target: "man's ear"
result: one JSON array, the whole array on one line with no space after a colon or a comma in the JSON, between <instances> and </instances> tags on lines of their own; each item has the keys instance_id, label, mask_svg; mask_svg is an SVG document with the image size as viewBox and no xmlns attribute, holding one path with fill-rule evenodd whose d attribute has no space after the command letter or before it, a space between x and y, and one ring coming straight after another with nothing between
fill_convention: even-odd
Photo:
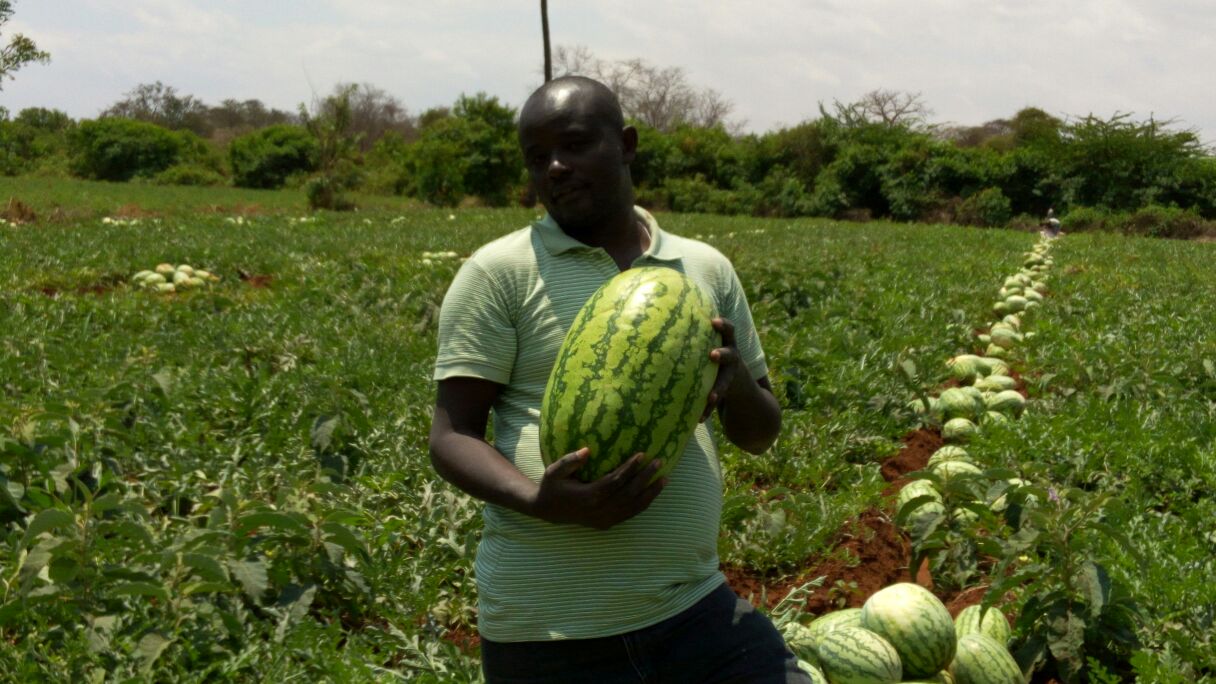
<instances>
[{"instance_id":1,"label":"man's ear","mask_svg":"<svg viewBox=\"0 0 1216 684\"><path fill-rule=\"evenodd\" d=\"M622 147L623 159L626 164L632 163L636 156L638 141L638 133L635 127L631 126L627 126L622 129Z\"/></svg>"}]
</instances>

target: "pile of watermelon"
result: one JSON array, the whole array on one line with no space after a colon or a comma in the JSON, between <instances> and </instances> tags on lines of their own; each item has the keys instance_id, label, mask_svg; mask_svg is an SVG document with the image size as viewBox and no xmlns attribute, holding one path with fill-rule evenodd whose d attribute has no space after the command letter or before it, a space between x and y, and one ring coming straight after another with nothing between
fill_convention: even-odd
<instances>
[{"instance_id":1,"label":"pile of watermelon","mask_svg":"<svg viewBox=\"0 0 1216 684\"><path fill-rule=\"evenodd\" d=\"M1022 684L1022 672L1006 647L1011 635L1008 621L998 610L973 606L963 609L953 621L941 600L917 584L897 583L876 592L859 608L842 609L822 616L805 626L793 621L783 627L787 642L799 659L799 665L818 684L893 684L897 682L952 682L956 684Z\"/></svg>"},{"instance_id":2,"label":"pile of watermelon","mask_svg":"<svg viewBox=\"0 0 1216 684\"><path fill-rule=\"evenodd\" d=\"M131 282L137 286L155 292L167 294L181 290L206 287L212 282L220 280L218 276L201 269L194 269L191 265L183 263L176 266L168 263L158 264L153 270L146 270L140 271L132 276Z\"/></svg>"}]
</instances>

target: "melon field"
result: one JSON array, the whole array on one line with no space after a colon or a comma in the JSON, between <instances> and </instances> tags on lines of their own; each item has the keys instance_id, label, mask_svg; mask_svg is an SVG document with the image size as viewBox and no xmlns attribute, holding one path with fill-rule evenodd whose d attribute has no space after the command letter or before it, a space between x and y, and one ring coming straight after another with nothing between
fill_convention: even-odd
<instances>
[{"instance_id":1,"label":"melon field","mask_svg":"<svg viewBox=\"0 0 1216 684\"><path fill-rule=\"evenodd\" d=\"M0 179L0 199L18 195L38 219L0 225L0 674L4 681L479 681L473 560L480 529L480 504L436 478L427 455L437 314L445 291L462 260L481 244L531 221L534 209L429 209L384 202L358 212L306 214L294 193L152 188ZM893 498L942 443L937 425L923 423L909 403L951 386L946 360L983 351L998 291L1039 241L1038 234L946 226L658 214L665 230L705 240L731 258L746 289L785 417L780 438L771 451L754 457L720 441L726 487L719 553L733 588L784 621L805 621L836 608L857 607L885 585L912 580L931 589L952 612L980 602L997 606L1014 625L1010 649L1036 681L1216 682L1216 244L1077 233L1051 243L1052 269L1042 304L1023 316L1021 341L1006 358L1026 405L1020 419L985 427L966 444L984 490L997 494L1016 476L1035 500L1033 523L1017 527L972 500L922 538L911 537ZM206 270L219 278L168 295L141 286L132 277L163 263Z\"/></svg>"}]
</instances>

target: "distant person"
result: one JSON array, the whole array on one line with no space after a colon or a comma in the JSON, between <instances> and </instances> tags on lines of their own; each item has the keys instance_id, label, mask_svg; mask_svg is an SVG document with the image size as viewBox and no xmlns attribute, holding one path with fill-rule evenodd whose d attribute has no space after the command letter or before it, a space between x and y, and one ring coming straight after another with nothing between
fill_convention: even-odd
<instances>
[{"instance_id":1,"label":"distant person","mask_svg":"<svg viewBox=\"0 0 1216 684\"><path fill-rule=\"evenodd\" d=\"M1043 223L1044 235L1054 238L1059 236L1061 231L1061 222L1055 217L1053 208L1049 208Z\"/></svg>"},{"instance_id":2,"label":"distant person","mask_svg":"<svg viewBox=\"0 0 1216 684\"><path fill-rule=\"evenodd\" d=\"M462 265L445 297L440 315L435 376L438 388L430 440L431 460L439 476L485 502L484 530L475 561L483 669L488 683L681 682L811 683L771 622L732 591L719 569L717 548L723 499L721 468L708 423L698 425L671 477L647 484L659 464L640 465L639 453L606 477L586 484L574 477L589 457L585 448L543 465L537 429L545 385L565 335L582 305L600 285L625 269L644 265L677 268L705 288L721 315L714 323L723 345L710 353L719 370L703 419L716 407L725 438L753 454L767 450L779 433L781 413L768 379L765 359L740 282L728 258L706 244L662 231L652 215L635 206L630 167L637 150L638 132L625 124L618 100L606 86L581 76L550 80L528 98L519 115L519 140L531 181L548 214L541 219L482 247ZM487 419L493 414L494 444L486 441Z\"/></svg>"}]
</instances>

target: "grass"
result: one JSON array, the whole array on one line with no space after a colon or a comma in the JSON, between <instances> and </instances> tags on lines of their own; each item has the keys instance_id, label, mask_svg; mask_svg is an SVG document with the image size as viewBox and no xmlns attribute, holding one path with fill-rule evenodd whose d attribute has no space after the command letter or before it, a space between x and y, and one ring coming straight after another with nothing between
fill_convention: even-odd
<instances>
[{"instance_id":1,"label":"grass","mask_svg":"<svg viewBox=\"0 0 1216 684\"><path fill-rule=\"evenodd\" d=\"M427 459L437 307L461 260L423 255L454 250L459 256L531 219L532 210L429 209L390 203L353 214L321 213L302 222L302 194L0 178L0 196L21 196L44 220L0 229L0 390L0 540L0 670L15 679L84 679L95 673L183 681L301 676L355 681L400 678L442 682L476 680L478 662L445 638L476 625L471 564L480 529L479 504L435 479ZM827 556L840 524L881 503L877 464L913 424L897 363L911 359L927 382L944 376L943 360L973 347L973 331L991 317L988 298L1035 239L1026 233L938 226L673 215L658 216L666 230L705 239L732 259L746 288L786 419L776 447L761 457L723 446L726 499L720 550L724 562L774 576L794 574L809 559ZM1202 578L1211 576L1212 395L1205 359L1216 359L1212 344L1212 246L1086 235L1060 243L1052 295L1022 363L1039 373L1032 388L1038 404L1015 429L990 438L993 453L1049 463L1053 478L1087 487L1118 487L1127 502L1118 514L1156 563L1147 569L1122 556L1117 571L1159 619L1145 643L1162 669L1203 674L1212 596ZM130 275L162 262L191 263L223 278L204 291L161 297L130 287ZM101 221L129 204L155 216L129 225Z\"/></svg>"}]
</instances>

